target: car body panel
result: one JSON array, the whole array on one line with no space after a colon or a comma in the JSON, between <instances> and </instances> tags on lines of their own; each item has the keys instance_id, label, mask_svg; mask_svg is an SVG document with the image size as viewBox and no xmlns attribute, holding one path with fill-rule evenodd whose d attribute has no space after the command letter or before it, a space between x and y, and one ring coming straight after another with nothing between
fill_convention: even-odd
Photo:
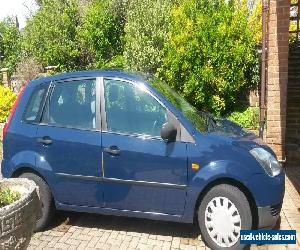
<instances>
[{"instance_id":1,"label":"car body panel","mask_svg":"<svg viewBox=\"0 0 300 250\"><path fill-rule=\"evenodd\" d=\"M49 183L52 187L52 191L55 198L58 202L67 204L91 206L102 206L103 201L102 184L90 177L101 177L102 173L101 162L102 162L101 153L101 133L97 131L84 131L73 129L45 126L39 126L37 132L37 138L48 136L54 141L49 147L42 144L41 143L37 144L38 159L36 165L38 169L45 169L45 166L51 166L51 174L53 175L53 182L49 180Z\"/></svg>"},{"instance_id":2,"label":"car body panel","mask_svg":"<svg viewBox=\"0 0 300 250\"><path fill-rule=\"evenodd\" d=\"M139 137L123 135L111 133L102 133L102 137L103 147L117 146L121 150L119 155L115 156L109 154L105 152L103 153L104 165L104 177L106 178L104 192L105 207L126 210L163 213L168 214L179 215L183 214L186 196L187 178L187 158L186 143L176 142L172 142L168 143L159 139L148 139Z\"/></svg>"}]
</instances>

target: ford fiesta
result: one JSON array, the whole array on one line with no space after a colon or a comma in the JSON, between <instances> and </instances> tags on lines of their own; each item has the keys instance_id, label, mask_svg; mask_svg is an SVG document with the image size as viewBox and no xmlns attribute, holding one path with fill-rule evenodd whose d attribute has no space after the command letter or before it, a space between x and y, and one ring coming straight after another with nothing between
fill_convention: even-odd
<instances>
[{"instance_id":1,"label":"ford fiesta","mask_svg":"<svg viewBox=\"0 0 300 250\"><path fill-rule=\"evenodd\" d=\"M284 193L284 174L272 150L252 134L245 131L235 124L224 119L217 119L203 112L198 111L181 97L165 85L154 79L137 76L117 71L85 71L58 75L31 81L19 95L3 130L4 154L2 164L2 175L7 178L12 177L24 177L32 180L38 185L42 204L42 217L37 221L36 230L43 229L51 219L55 209L64 210L136 217L179 222L190 223L198 221L203 240L213 249L227 248L234 249L244 248L239 242L240 229L272 228L279 217Z\"/></svg>"}]
</instances>

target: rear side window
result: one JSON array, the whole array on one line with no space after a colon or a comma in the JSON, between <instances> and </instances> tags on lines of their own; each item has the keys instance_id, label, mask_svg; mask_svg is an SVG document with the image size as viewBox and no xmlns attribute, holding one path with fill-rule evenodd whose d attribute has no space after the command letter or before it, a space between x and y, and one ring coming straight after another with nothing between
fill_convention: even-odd
<instances>
[{"instance_id":1,"label":"rear side window","mask_svg":"<svg viewBox=\"0 0 300 250\"><path fill-rule=\"evenodd\" d=\"M87 130L92 130L96 129L96 79L89 79L87 80L77 80L65 82L56 83L53 89L53 91L47 103L43 116L42 122L53 126L82 129Z\"/></svg>"},{"instance_id":2,"label":"rear side window","mask_svg":"<svg viewBox=\"0 0 300 250\"><path fill-rule=\"evenodd\" d=\"M45 98L48 87L48 85L49 84L38 87L39 88L35 89L31 96L27 107L25 111L23 120L27 122L33 123L37 123L41 112L42 112L42 104Z\"/></svg>"}]
</instances>

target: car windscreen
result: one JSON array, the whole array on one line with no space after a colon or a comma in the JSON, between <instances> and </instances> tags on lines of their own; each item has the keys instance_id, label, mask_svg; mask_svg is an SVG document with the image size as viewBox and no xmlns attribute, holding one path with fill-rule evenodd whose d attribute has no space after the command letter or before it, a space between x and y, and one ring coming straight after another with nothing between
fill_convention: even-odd
<instances>
[{"instance_id":1,"label":"car windscreen","mask_svg":"<svg viewBox=\"0 0 300 250\"><path fill-rule=\"evenodd\" d=\"M188 102L179 94L166 84L162 83L160 80L153 77L147 79L147 81L175 107L187 118L198 131L203 132L208 132L212 130L215 122L212 116L204 112L199 111Z\"/></svg>"}]
</instances>

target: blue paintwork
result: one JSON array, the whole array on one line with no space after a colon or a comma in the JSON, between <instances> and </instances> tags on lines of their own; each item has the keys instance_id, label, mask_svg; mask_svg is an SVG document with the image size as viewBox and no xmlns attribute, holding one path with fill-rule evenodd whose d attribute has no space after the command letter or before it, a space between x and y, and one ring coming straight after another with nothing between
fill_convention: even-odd
<instances>
[{"instance_id":1,"label":"blue paintwork","mask_svg":"<svg viewBox=\"0 0 300 250\"><path fill-rule=\"evenodd\" d=\"M120 156L112 156L107 153L103 153L104 161L104 176L108 178L114 178L138 181L143 181L187 185L187 158L186 143L177 142L167 143L160 139L148 139L131 136L121 135L110 133L102 133L103 147L108 147L112 145L118 146L121 150ZM173 187L156 187L106 182L104 188L104 199L106 207L138 211L163 213L177 215L182 215L184 211L186 193L186 189L177 189Z\"/></svg>"},{"instance_id":2,"label":"blue paintwork","mask_svg":"<svg viewBox=\"0 0 300 250\"><path fill-rule=\"evenodd\" d=\"M37 143L36 148L38 155L36 165L38 169L43 169L45 176L53 176L48 182L51 187L57 202L68 204L90 206L102 206L102 199L103 195L102 184L95 181L87 181L58 176L54 173L63 173L71 175L96 176L102 176L101 163L101 133L97 131L83 131L76 129L61 128L46 126L38 126L37 137L50 136L54 143L48 146Z\"/></svg>"},{"instance_id":3,"label":"blue paintwork","mask_svg":"<svg viewBox=\"0 0 300 250\"><path fill-rule=\"evenodd\" d=\"M41 175L50 186L58 209L130 216L163 220L186 222L192 222L194 215L197 200L202 191L212 182L222 179L238 182L246 188L252 196L257 206L270 206L282 202L284 191L284 172L275 178L267 176L262 168L249 152L251 148L261 146L273 153L271 149L256 138L247 136L231 137L214 133L199 133L185 117L162 96L138 76L116 71L86 71L58 75L31 81L27 87L14 115L7 135L4 141L4 159L2 163L2 173L4 177L10 177L19 170L25 167L32 169ZM87 131L23 123L21 118L30 95L35 87L43 83L78 77L116 77L136 82L144 85L173 113L194 139L195 143L176 142L168 144L159 139L148 139L97 131ZM183 186L185 188L139 185L132 183L122 184L103 179L114 178L125 180L175 184ZM112 156L104 152L102 157L102 148L115 145L121 149L120 156ZM53 139L53 145L44 146L36 142L36 138L48 135ZM65 176L59 176L58 173L95 177L97 179L78 179ZM196 171L191 169L191 163L200 163L200 170ZM102 159L104 164L104 174L102 170Z\"/></svg>"}]
</instances>

